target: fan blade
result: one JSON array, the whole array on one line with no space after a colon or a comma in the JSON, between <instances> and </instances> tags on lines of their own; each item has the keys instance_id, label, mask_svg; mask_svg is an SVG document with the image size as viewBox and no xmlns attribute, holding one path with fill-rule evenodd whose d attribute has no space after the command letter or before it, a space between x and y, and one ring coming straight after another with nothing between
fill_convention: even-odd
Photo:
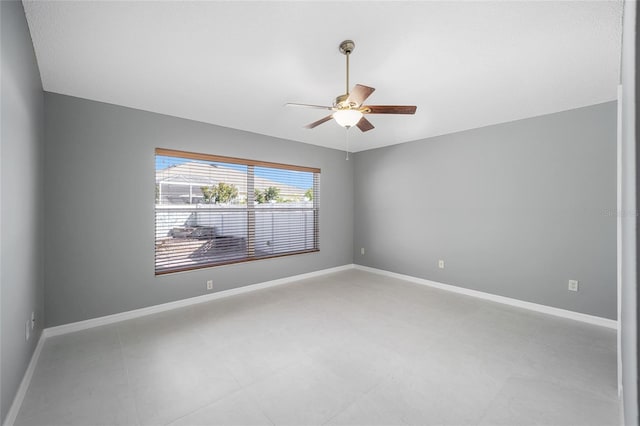
<instances>
[{"instance_id":1,"label":"fan blade","mask_svg":"<svg viewBox=\"0 0 640 426\"><path fill-rule=\"evenodd\" d=\"M367 105L361 107L362 113L381 114L415 114L417 108L416 106L400 105Z\"/></svg>"},{"instance_id":2,"label":"fan blade","mask_svg":"<svg viewBox=\"0 0 640 426\"><path fill-rule=\"evenodd\" d=\"M347 102L352 102L359 106L372 94L375 89L364 85L356 84L355 86L347 98Z\"/></svg>"},{"instance_id":3,"label":"fan blade","mask_svg":"<svg viewBox=\"0 0 640 426\"><path fill-rule=\"evenodd\" d=\"M374 127L371 122L370 122L364 117L362 117L358 123L355 125L363 132L365 132L374 129Z\"/></svg>"},{"instance_id":4,"label":"fan blade","mask_svg":"<svg viewBox=\"0 0 640 426\"><path fill-rule=\"evenodd\" d=\"M300 107L311 108L320 109L333 110L333 107L316 105L309 104L291 103L286 103L285 106Z\"/></svg>"},{"instance_id":5,"label":"fan blade","mask_svg":"<svg viewBox=\"0 0 640 426\"><path fill-rule=\"evenodd\" d=\"M333 117L334 116L330 115L323 118L305 126L305 128L312 129L318 126L319 125L324 123L332 119Z\"/></svg>"}]
</instances>

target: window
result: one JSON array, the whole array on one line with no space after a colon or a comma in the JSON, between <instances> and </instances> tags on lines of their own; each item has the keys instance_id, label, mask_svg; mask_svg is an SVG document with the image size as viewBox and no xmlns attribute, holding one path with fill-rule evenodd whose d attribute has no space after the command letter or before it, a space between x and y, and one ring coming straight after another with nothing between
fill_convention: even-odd
<instances>
[{"instance_id":1,"label":"window","mask_svg":"<svg viewBox=\"0 0 640 426\"><path fill-rule=\"evenodd\" d=\"M319 185L320 169L170 150L157 148L155 154L155 275L254 260L319 251Z\"/></svg>"}]
</instances>

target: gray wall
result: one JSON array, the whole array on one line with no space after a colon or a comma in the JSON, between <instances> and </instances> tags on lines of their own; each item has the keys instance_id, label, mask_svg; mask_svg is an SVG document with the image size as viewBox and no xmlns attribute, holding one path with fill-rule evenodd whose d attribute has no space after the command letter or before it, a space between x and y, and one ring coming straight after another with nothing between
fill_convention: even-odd
<instances>
[{"instance_id":1,"label":"gray wall","mask_svg":"<svg viewBox=\"0 0 640 426\"><path fill-rule=\"evenodd\" d=\"M4 420L30 359L40 334L43 315L43 271L41 243L42 221L42 156L44 114L42 85L22 4L16 1L0 1L1 25L1 123L0 197L1 201L0 232L0 294L1 325L0 400L0 420ZM37 325L29 340L25 339L25 329L32 311L36 313Z\"/></svg>"},{"instance_id":2,"label":"gray wall","mask_svg":"<svg viewBox=\"0 0 640 426\"><path fill-rule=\"evenodd\" d=\"M358 153L354 157L355 194L354 263L499 295L612 319L616 319L616 102L592 106ZM580 280L580 290L576 293L567 291L568 279ZM445 269L437 269L438 258L445 260ZM365 256L360 254L360 247L365 247Z\"/></svg>"},{"instance_id":3,"label":"gray wall","mask_svg":"<svg viewBox=\"0 0 640 426\"><path fill-rule=\"evenodd\" d=\"M46 151L45 170L47 182L45 198L47 207L45 242L46 252L46 326L53 326L206 294L206 279L213 279L215 290L223 290L260 282L352 263L353 241L353 163L345 161L343 152L122 107L54 94L45 93ZM154 150L160 147L316 167L321 167L320 252L245 263L155 277L154 272Z\"/></svg>"}]
</instances>

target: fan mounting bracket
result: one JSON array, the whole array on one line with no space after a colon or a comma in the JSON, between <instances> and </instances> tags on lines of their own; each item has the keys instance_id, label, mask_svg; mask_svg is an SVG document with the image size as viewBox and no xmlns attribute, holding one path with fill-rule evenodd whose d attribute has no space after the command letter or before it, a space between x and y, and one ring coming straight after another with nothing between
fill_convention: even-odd
<instances>
[{"instance_id":1,"label":"fan mounting bracket","mask_svg":"<svg viewBox=\"0 0 640 426\"><path fill-rule=\"evenodd\" d=\"M339 50L342 54L347 55L352 53L355 48L355 44L354 41L350 40L345 40L341 42L339 46Z\"/></svg>"}]
</instances>

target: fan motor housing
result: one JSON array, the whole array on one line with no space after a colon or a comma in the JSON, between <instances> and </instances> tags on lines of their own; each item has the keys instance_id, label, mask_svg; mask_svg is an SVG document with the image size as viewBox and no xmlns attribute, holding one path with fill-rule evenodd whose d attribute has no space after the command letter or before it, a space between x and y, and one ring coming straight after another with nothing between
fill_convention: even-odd
<instances>
[{"instance_id":1,"label":"fan motor housing","mask_svg":"<svg viewBox=\"0 0 640 426\"><path fill-rule=\"evenodd\" d=\"M342 105L344 105L348 97L348 94L342 94L344 95L337 96L334 103L335 106L338 107Z\"/></svg>"},{"instance_id":2,"label":"fan motor housing","mask_svg":"<svg viewBox=\"0 0 640 426\"><path fill-rule=\"evenodd\" d=\"M349 96L349 94L344 94L337 97L336 98L334 102L334 107L338 108L339 109L353 109L358 107L358 105L354 102L347 102L347 100Z\"/></svg>"}]
</instances>

